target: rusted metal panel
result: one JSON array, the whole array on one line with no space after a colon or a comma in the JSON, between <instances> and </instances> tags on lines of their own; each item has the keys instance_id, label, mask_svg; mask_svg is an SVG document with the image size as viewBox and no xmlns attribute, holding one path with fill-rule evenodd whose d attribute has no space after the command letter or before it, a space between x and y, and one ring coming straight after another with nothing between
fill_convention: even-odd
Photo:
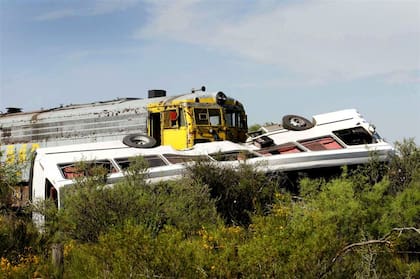
<instances>
[{"instance_id":1,"label":"rusted metal panel","mask_svg":"<svg viewBox=\"0 0 420 279\"><path fill-rule=\"evenodd\" d=\"M122 99L120 100L94 103L82 105L74 105L29 113L22 113L6 114L0 115L0 144L5 145L27 143L31 143L35 142L44 147L49 146L55 146L69 143L77 143L92 142L100 140L107 140L120 139L125 135L131 133L146 133L147 115L146 105L157 99Z\"/></svg>"}]
</instances>

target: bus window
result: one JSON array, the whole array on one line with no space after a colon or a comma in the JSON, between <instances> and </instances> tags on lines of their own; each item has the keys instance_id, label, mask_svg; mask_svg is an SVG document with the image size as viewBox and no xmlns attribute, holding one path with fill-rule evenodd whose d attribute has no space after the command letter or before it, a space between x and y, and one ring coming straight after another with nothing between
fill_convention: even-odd
<instances>
[{"instance_id":1,"label":"bus window","mask_svg":"<svg viewBox=\"0 0 420 279\"><path fill-rule=\"evenodd\" d=\"M95 168L101 168L105 170L107 174L113 173L117 172L113 164L108 160L102 160L98 161L89 162L71 163L57 165L61 171L64 178L69 179L73 179L79 177L87 176L92 175Z\"/></svg>"},{"instance_id":2,"label":"bus window","mask_svg":"<svg viewBox=\"0 0 420 279\"><path fill-rule=\"evenodd\" d=\"M248 151L244 150L239 150L241 151L235 151L221 152L210 154L210 156L214 159L218 161L228 161L245 160L251 158L253 158L258 157L258 156Z\"/></svg>"},{"instance_id":3,"label":"bus window","mask_svg":"<svg viewBox=\"0 0 420 279\"><path fill-rule=\"evenodd\" d=\"M147 163L149 167L155 167L167 165L166 164L158 155L148 155L143 157L144 159ZM115 159L115 160L122 170L126 170L130 165L130 164L132 161L132 159L128 158L118 158L120 159Z\"/></svg>"},{"instance_id":4,"label":"bus window","mask_svg":"<svg viewBox=\"0 0 420 279\"><path fill-rule=\"evenodd\" d=\"M310 150L314 151L327 150L342 149L343 147L336 141L331 137L330 136L326 136L326 137L308 140L298 142Z\"/></svg>"},{"instance_id":5,"label":"bus window","mask_svg":"<svg viewBox=\"0 0 420 279\"><path fill-rule=\"evenodd\" d=\"M300 148L293 143L286 143L284 144L271 146L263 148L257 151L259 153L265 155L263 156L271 155L284 154L291 153L295 153L304 152Z\"/></svg>"},{"instance_id":6,"label":"bus window","mask_svg":"<svg viewBox=\"0 0 420 279\"><path fill-rule=\"evenodd\" d=\"M48 198L51 199L54 203L57 208L58 206L58 198L57 191L56 189L48 179L46 179L45 186L45 195L48 200Z\"/></svg>"},{"instance_id":7,"label":"bus window","mask_svg":"<svg viewBox=\"0 0 420 279\"><path fill-rule=\"evenodd\" d=\"M341 139L345 144L349 145L353 145L368 144L375 143L375 140L364 128L360 127L355 127L353 128L334 131L332 132Z\"/></svg>"},{"instance_id":8,"label":"bus window","mask_svg":"<svg viewBox=\"0 0 420 279\"><path fill-rule=\"evenodd\" d=\"M83 176L83 172L77 167L76 168L75 164L61 164L63 165L59 165L59 167L62 173L64 178L68 179L72 179L77 177L81 177Z\"/></svg>"},{"instance_id":9,"label":"bus window","mask_svg":"<svg viewBox=\"0 0 420 279\"><path fill-rule=\"evenodd\" d=\"M169 154L163 154L163 155L170 163L175 164L188 162L195 161L208 160L210 159L206 156L202 155L203 156L197 155L187 155Z\"/></svg>"}]
</instances>

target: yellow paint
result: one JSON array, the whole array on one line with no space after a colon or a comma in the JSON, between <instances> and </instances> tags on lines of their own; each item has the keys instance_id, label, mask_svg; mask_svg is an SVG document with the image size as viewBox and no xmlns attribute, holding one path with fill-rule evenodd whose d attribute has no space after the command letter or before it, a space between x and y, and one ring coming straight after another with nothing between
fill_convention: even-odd
<instances>
[{"instance_id":1,"label":"yellow paint","mask_svg":"<svg viewBox=\"0 0 420 279\"><path fill-rule=\"evenodd\" d=\"M30 152L31 154L35 152L35 150L39 148L41 146L37 143L32 143L31 151Z\"/></svg>"},{"instance_id":2,"label":"yellow paint","mask_svg":"<svg viewBox=\"0 0 420 279\"><path fill-rule=\"evenodd\" d=\"M18 162L21 163L25 162L27 158L27 144L22 144L19 150Z\"/></svg>"},{"instance_id":3,"label":"yellow paint","mask_svg":"<svg viewBox=\"0 0 420 279\"><path fill-rule=\"evenodd\" d=\"M9 145L6 147L5 158L5 162L8 164L20 163L24 163L28 161L30 159L30 155L33 154L36 149L40 147L41 146L37 143L32 143L30 148L29 150L28 144L23 144L18 147L14 145ZM19 148L18 150L16 149Z\"/></svg>"},{"instance_id":4,"label":"yellow paint","mask_svg":"<svg viewBox=\"0 0 420 279\"><path fill-rule=\"evenodd\" d=\"M14 164L15 162L15 146L13 145L9 145L7 146L6 155L6 163L9 164Z\"/></svg>"},{"instance_id":5,"label":"yellow paint","mask_svg":"<svg viewBox=\"0 0 420 279\"><path fill-rule=\"evenodd\" d=\"M178 149L178 150L187 148L187 131L186 127L181 127L178 129L164 129L162 139L162 145L170 145L176 149Z\"/></svg>"}]
</instances>

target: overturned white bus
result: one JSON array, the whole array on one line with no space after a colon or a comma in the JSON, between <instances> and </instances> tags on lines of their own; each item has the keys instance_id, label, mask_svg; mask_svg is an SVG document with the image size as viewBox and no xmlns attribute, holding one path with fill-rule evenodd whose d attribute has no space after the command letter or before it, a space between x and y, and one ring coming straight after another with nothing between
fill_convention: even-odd
<instances>
[{"instance_id":1,"label":"overturned white bus","mask_svg":"<svg viewBox=\"0 0 420 279\"><path fill-rule=\"evenodd\" d=\"M83 161L90 166L99 166L107 171L106 183L112 184L123 178L132 158L141 155L149 165L146 178L151 182L181 178L186 171L189 164L198 160L205 160L212 161L219 167L235 167L243 163L253 165L258 170L268 173L303 171L321 171L330 168L358 165L368 163L374 153L377 160L384 162L388 161L393 152L393 147L379 136L370 124L363 119L355 110L346 110L337 112L315 116L315 121L310 128L299 131L288 130L281 127L271 130L263 130L250 138L246 143L235 143L228 141L220 141L196 144L191 148L184 150L177 150L169 146L160 146L146 149L130 147L119 141L81 144L38 149L32 165L30 185L30 197L33 202L40 200L53 199L59 208L61 204L62 191L75 183L75 178L89 174L77 168L77 164Z\"/></svg>"}]
</instances>

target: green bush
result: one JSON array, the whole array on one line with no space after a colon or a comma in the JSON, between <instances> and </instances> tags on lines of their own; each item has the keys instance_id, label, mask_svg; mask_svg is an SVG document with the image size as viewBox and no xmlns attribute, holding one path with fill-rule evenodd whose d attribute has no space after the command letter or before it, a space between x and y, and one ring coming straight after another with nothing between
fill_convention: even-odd
<instances>
[{"instance_id":1,"label":"green bush","mask_svg":"<svg viewBox=\"0 0 420 279\"><path fill-rule=\"evenodd\" d=\"M96 241L101 234L114 227L121 227L127 223L140 224L144 225L156 234L167 224L180 228L187 233L195 230L203 224L218 223L218 216L214 204L210 197L208 188L190 179L164 182L153 184L145 182L144 166L140 160L128 172L125 180L110 187L106 185L99 179L93 177L81 180L78 184L66 191L64 202L65 206L60 215L62 227L71 238L88 242Z\"/></svg>"},{"instance_id":2,"label":"green bush","mask_svg":"<svg viewBox=\"0 0 420 279\"><path fill-rule=\"evenodd\" d=\"M420 174L420 151L419 147L415 144L414 139L406 139L401 142L396 142L395 144L396 154L392 159L390 163L389 172L390 186L389 191L393 194L397 193L403 190L414 180L418 181Z\"/></svg>"},{"instance_id":3,"label":"green bush","mask_svg":"<svg viewBox=\"0 0 420 279\"><path fill-rule=\"evenodd\" d=\"M13 189L18 183L20 175L21 166L18 164L6 164L0 163L0 278L28 278L28 274L33 274L37 268L40 261L41 246L39 243L40 239L38 231L32 223L30 216L22 210L18 210L11 207L13 199Z\"/></svg>"},{"instance_id":4,"label":"green bush","mask_svg":"<svg viewBox=\"0 0 420 279\"><path fill-rule=\"evenodd\" d=\"M402 143L397 154L388 165L380 164L373 158L371 163L354 171L344 171L341 177L330 179L304 179L300 181L300 196L280 190L277 178L271 179L245 163L237 169L221 168L208 162L200 162L191 168L189 175L181 180L154 184L148 183L144 162L139 157L129 169L125 180L112 186L105 186L104 173L101 169L91 170L91 176L82 178L65 192L63 209L57 210L51 202L45 202L43 211L46 215L46 228L41 238L28 221L17 216L3 213L0 219L0 246L3 257L0 263L0 278L26 278L30 276L53 278L57 277L50 265L49 243L61 240L64 244L64 278L145 278L149 277L194 278L420 278L420 261L418 255L420 248L420 177L418 148L409 141Z\"/></svg>"},{"instance_id":5,"label":"green bush","mask_svg":"<svg viewBox=\"0 0 420 279\"><path fill-rule=\"evenodd\" d=\"M210 189L211 197L216 200L217 210L227 224L241 225L246 226L251 223L250 214L263 214L268 211L270 205L273 201L274 194L279 187L278 177L274 176L269 179L266 174L258 171L253 167L245 162L236 169L232 167L221 167L212 162L206 161L201 161L189 168L191 178L195 180L200 184L208 185Z\"/></svg>"},{"instance_id":6,"label":"green bush","mask_svg":"<svg viewBox=\"0 0 420 279\"><path fill-rule=\"evenodd\" d=\"M101 278L105 277L112 278L205 278L235 278L239 277L237 246L243 240L243 229L236 227L226 228L222 226L210 228L203 227L192 235L186 236L183 231L171 226L166 226L155 236L151 230L143 225L126 224L123 228L111 230L100 236L96 244L86 243L73 245L68 251L65 268L68 278Z\"/></svg>"},{"instance_id":7,"label":"green bush","mask_svg":"<svg viewBox=\"0 0 420 279\"><path fill-rule=\"evenodd\" d=\"M352 173L345 172L341 177L332 180L318 179L303 179L300 186L302 194L298 197L280 192L277 184L244 163L239 169L222 169L208 162L201 162L191 168L191 179L151 185L142 181L142 195L137 196L136 188L130 188L128 200L134 196L141 201L137 211L143 218L123 218L126 222L112 225L110 229L101 230L96 243L77 243L65 263L68 277L76 277L87 274L93 277L136 277L237 278L414 278L420 274L420 264L415 252L419 250L419 234L414 229L419 223L420 210L419 179L416 171L410 172L410 178L398 192L390 191L393 182L387 175L387 167L374 161ZM119 191L138 184L139 179L129 178ZM217 210L228 226L220 224L217 220L213 199L216 199ZM204 199L206 206L199 206ZM404 166L406 158L399 166ZM121 195L120 191L113 195Z\"/></svg>"},{"instance_id":8,"label":"green bush","mask_svg":"<svg viewBox=\"0 0 420 279\"><path fill-rule=\"evenodd\" d=\"M18 176L20 168L19 166L15 164L11 165L0 162L0 211L5 211L9 210L12 203L13 187L18 185ZM1 152L0 157L1 159Z\"/></svg>"}]
</instances>

